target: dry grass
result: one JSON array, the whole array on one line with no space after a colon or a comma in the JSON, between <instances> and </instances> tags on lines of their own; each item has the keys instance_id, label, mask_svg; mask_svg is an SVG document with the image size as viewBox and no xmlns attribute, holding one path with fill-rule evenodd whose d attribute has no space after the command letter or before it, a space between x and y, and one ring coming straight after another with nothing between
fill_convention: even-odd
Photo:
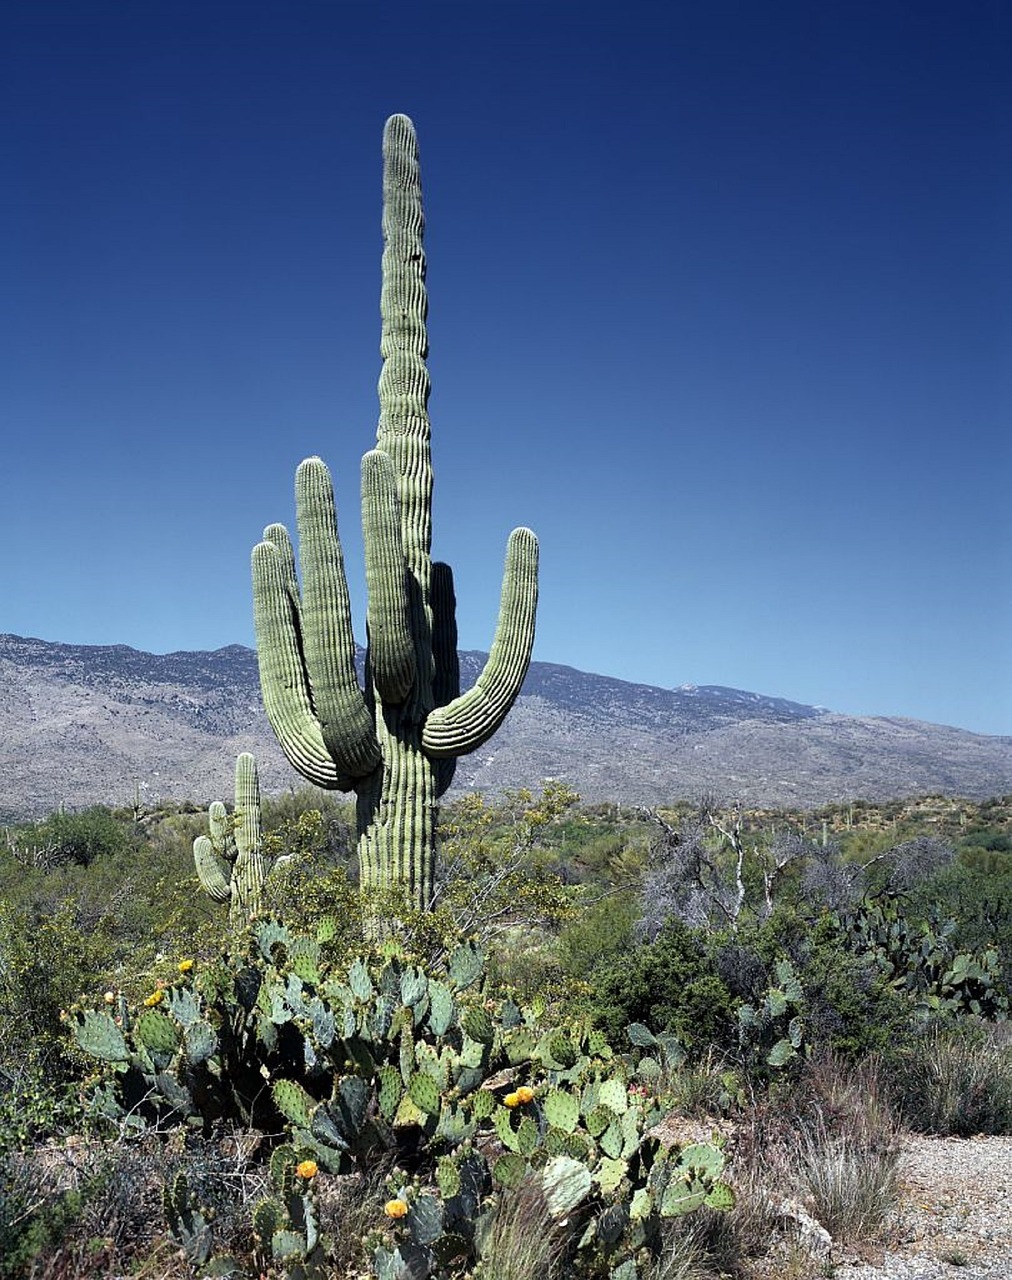
<instances>
[{"instance_id":1,"label":"dry grass","mask_svg":"<svg viewBox=\"0 0 1012 1280\"><path fill-rule=\"evenodd\" d=\"M926 1133L966 1137L977 1133L1000 1134L1012 1133L1012 1031L1007 1024L997 1026L982 1024L975 1034L944 1032L935 1034L924 1040L906 1065L900 1090L901 1107L911 1127Z\"/></svg>"},{"instance_id":2,"label":"dry grass","mask_svg":"<svg viewBox=\"0 0 1012 1280\"><path fill-rule=\"evenodd\" d=\"M867 1063L857 1070L826 1060L813 1066L806 1081L808 1091L795 1144L799 1189L811 1204L814 1216L836 1241L851 1243L877 1237L895 1215L899 1198L900 1127L889 1106L874 1063Z\"/></svg>"},{"instance_id":3,"label":"dry grass","mask_svg":"<svg viewBox=\"0 0 1012 1280\"><path fill-rule=\"evenodd\" d=\"M566 1241L564 1233L550 1215L541 1189L535 1182L527 1181L512 1191L504 1192L490 1226L481 1244L481 1273L495 1280L563 1280L562 1261Z\"/></svg>"},{"instance_id":4,"label":"dry grass","mask_svg":"<svg viewBox=\"0 0 1012 1280\"><path fill-rule=\"evenodd\" d=\"M693 1237L691 1232L679 1231L676 1227L667 1231L660 1255L645 1274L645 1280L710 1280L714 1273L706 1251Z\"/></svg>"},{"instance_id":5,"label":"dry grass","mask_svg":"<svg viewBox=\"0 0 1012 1280\"><path fill-rule=\"evenodd\" d=\"M830 1133L820 1122L801 1132L798 1143L799 1173L803 1189L813 1203L814 1215L836 1241L851 1243L874 1237L884 1228L895 1212L899 1196L898 1173L899 1143L867 1145L853 1134Z\"/></svg>"}]
</instances>

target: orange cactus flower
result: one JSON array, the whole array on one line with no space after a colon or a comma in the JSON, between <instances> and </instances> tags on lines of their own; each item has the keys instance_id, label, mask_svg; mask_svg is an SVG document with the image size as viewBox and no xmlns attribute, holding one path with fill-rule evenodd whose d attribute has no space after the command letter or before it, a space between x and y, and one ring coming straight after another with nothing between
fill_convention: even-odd
<instances>
[{"instance_id":1,"label":"orange cactus flower","mask_svg":"<svg viewBox=\"0 0 1012 1280\"><path fill-rule=\"evenodd\" d=\"M395 1219L403 1218L408 1213L408 1205L403 1199L396 1198L385 1203L384 1212L388 1217Z\"/></svg>"},{"instance_id":2,"label":"orange cactus flower","mask_svg":"<svg viewBox=\"0 0 1012 1280\"><path fill-rule=\"evenodd\" d=\"M311 1179L316 1176L319 1170L316 1162L311 1159L307 1159L300 1162L296 1167L296 1173L300 1178L307 1179Z\"/></svg>"},{"instance_id":3,"label":"orange cactus flower","mask_svg":"<svg viewBox=\"0 0 1012 1280\"><path fill-rule=\"evenodd\" d=\"M524 1105L533 1101L535 1095L533 1089L528 1086L519 1086L515 1092L515 1095L519 1103Z\"/></svg>"}]
</instances>

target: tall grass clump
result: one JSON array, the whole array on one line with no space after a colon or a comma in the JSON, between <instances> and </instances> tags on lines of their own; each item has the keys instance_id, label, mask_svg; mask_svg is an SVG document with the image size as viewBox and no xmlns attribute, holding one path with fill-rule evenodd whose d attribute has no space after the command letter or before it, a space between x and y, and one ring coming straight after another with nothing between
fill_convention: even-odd
<instances>
[{"instance_id":1,"label":"tall grass clump","mask_svg":"<svg viewBox=\"0 0 1012 1280\"><path fill-rule=\"evenodd\" d=\"M898 1090L901 1111L910 1127L921 1132L964 1137L979 1133L1012 1134L1012 1028L1007 1024L981 1024L975 1027L934 1032L923 1040L904 1062Z\"/></svg>"},{"instance_id":2,"label":"tall grass clump","mask_svg":"<svg viewBox=\"0 0 1012 1280\"><path fill-rule=\"evenodd\" d=\"M540 1185L529 1178L502 1196L488 1231L480 1246L480 1274L498 1280L563 1280L566 1239L564 1231L551 1215Z\"/></svg>"},{"instance_id":3,"label":"tall grass clump","mask_svg":"<svg viewBox=\"0 0 1012 1280\"><path fill-rule=\"evenodd\" d=\"M662 1252L646 1273L645 1280L711 1280L714 1273L707 1252L695 1239L692 1232L686 1232L677 1225L673 1225L667 1230Z\"/></svg>"},{"instance_id":4,"label":"tall grass clump","mask_svg":"<svg viewBox=\"0 0 1012 1280\"><path fill-rule=\"evenodd\" d=\"M835 1060L828 1059L811 1066L806 1078L807 1096L801 1110L795 1148L800 1192L811 1202L815 1216L835 1240L849 1243L874 1237L881 1232L897 1209L899 1197L899 1163L901 1152L899 1124L889 1106L874 1063L870 1061L848 1075Z\"/></svg>"}]
</instances>

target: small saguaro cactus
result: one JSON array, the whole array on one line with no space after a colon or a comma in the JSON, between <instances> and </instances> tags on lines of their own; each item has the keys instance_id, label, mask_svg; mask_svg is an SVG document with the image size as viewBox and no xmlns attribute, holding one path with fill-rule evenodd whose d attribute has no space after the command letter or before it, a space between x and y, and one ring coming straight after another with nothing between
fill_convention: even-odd
<instances>
[{"instance_id":1,"label":"small saguaro cactus","mask_svg":"<svg viewBox=\"0 0 1012 1280\"><path fill-rule=\"evenodd\" d=\"M223 802L215 801L209 807L209 835L197 836L192 847L199 880L206 893L215 901L229 904L229 919L232 930L240 930L262 909L265 881L276 863L264 850L261 822L261 801L256 759L251 753L241 753L236 759L234 812L230 816Z\"/></svg>"},{"instance_id":2,"label":"small saguaro cactus","mask_svg":"<svg viewBox=\"0 0 1012 1280\"><path fill-rule=\"evenodd\" d=\"M515 529L508 540L499 619L490 656L474 687L460 695L452 576L448 565L431 562L431 472L423 220L416 136L409 118L397 114L387 121L384 137L384 188L380 413L376 446L362 460L362 511L368 595L366 689L358 687L350 607L330 474L319 457L303 461L295 476L301 588L297 580L294 547L284 526L270 525L252 555L255 626L264 703L270 723L291 763L311 782L326 789L356 790L361 886L368 890L402 888L409 903L424 911L432 901L438 799L452 779L455 758L474 750L498 730L521 688L533 647L537 591L537 539L529 529Z\"/></svg>"}]
</instances>

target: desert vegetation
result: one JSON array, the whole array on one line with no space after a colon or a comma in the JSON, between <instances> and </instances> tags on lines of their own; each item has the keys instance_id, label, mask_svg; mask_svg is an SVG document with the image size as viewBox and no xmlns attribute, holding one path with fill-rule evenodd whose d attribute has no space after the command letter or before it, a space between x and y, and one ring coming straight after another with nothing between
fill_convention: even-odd
<instances>
[{"instance_id":1,"label":"desert vegetation","mask_svg":"<svg viewBox=\"0 0 1012 1280\"><path fill-rule=\"evenodd\" d=\"M1012 1055L1006 1020L1012 956L1012 800L975 804L939 800L808 813L737 813L708 800L657 812L583 805L561 784L535 795L469 796L443 809L441 864L430 912L361 893L352 806L314 789L262 801L262 843L271 864L261 915L237 932L228 905L203 891L192 851L209 821L191 805L143 813L98 808L7 829L0 850L1 1258L5 1276L124 1274L564 1276L744 1274L798 1248L795 1212L808 1214L838 1241L873 1238L893 1221L901 1126L942 1134L1012 1133ZM395 925L382 939L369 926L381 910Z\"/></svg>"}]
</instances>

